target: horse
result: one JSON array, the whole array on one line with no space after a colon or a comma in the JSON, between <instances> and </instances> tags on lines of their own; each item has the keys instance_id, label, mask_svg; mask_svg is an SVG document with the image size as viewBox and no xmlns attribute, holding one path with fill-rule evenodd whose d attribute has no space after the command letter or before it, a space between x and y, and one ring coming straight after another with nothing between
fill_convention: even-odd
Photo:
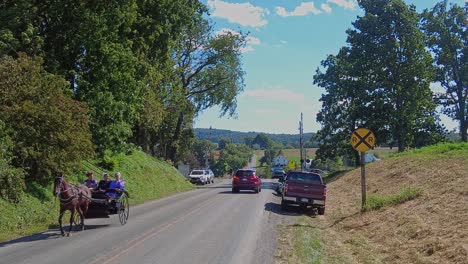
<instances>
[{"instance_id":1,"label":"horse","mask_svg":"<svg viewBox=\"0 0 468 264\"><path fill-rule=\"evenodd\" d=\"M63 174L55 178L54 187L54 196L58 197L60 201L60 214L58 219L62 236L65 236L62 225L62 218L65 212L68 210L71 212L70 225L67 236L71 236L72 225L74 220L75 213L78 213L80 218L80 227L82 232L84 229L84 217L87 213L91 197L91 193L88 187L84 185L72 185L65 180Z\"/></svg>"}]
</instances>

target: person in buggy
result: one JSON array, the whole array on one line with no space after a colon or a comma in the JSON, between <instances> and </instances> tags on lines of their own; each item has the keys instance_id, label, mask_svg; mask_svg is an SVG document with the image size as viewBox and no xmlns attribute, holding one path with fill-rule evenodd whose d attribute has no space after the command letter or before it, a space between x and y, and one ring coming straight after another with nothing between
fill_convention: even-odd
<instances>
[{"instance_id":1,"label":"person in buggy","mask_svg":"<svg viewBox=\"0 0 468 264\"><path fill-rule=\"evenodd\" d=\"M107 188L108 189L111 182L110 178L108 173L103 173L103 179L99 181L97 189L97 191L102 192L106 192Z\"/></svg>"},{"instance_id":2,"label":"person in buggy","mask_svg":"<svg viewBox=\"0 0 468 264\"><path fill-rule=\"evenodd\" d=\"M108 173L103 173L103 179L98 182L97 187L92 193L92 197L95 198L104 199L108 199L106 192L109 187L111 181Z\"/></svg>"},{"instance_id":3,"label":"person in buggy","mask_svg":"<svg viewBox=\"0 0 468 264\"><path fill-rule=\"evenodd\" d=\"M115 176L115 180L111 181L109 184L109 186L106 192L106 195L111 198L116 198L121 192L125 190L125 181L121 180L121 176L120 172L116 172L114 176Z\"/></svg>"},{"instance_id":4,"label":"person in buggy","mask_svg":"<svg viewBox=\"0 0 468 264\"><path fill-rule=\"evenodd\" d=\"M91 171L90 171L86 173L87 178L88 179L84 181L84 185L90 189L95 190L97 187L97 182L94 178L94 173Z\"/></svg>"}]
</instances>

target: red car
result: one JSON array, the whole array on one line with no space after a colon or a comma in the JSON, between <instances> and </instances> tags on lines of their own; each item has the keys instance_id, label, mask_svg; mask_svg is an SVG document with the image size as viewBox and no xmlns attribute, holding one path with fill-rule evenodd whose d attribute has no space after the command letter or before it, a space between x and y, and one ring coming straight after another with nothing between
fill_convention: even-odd
<instances>
[{"instance_id":1,"label":"red car","mask_svg":"<svg viewBox=\"0 0 468 264\"><path fill-rule=\"evenodd\" d=\"M237 170L237 171L233 177L232 184L232 191L233 193L237 193L241 190L252 190L256 192L257 193L261 192L261 180L257 175L255 170L251 169L240 169L242 170Z\"/></svg>"}]
</instances>

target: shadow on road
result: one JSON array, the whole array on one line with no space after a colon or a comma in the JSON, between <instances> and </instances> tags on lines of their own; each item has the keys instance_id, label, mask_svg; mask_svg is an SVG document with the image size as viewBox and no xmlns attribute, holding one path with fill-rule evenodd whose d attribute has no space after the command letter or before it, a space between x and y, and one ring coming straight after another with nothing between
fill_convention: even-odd
<instances>
[{"instance_id":1,"label":"shadow on road","mask_svg":"<svg viewBox=\"0 0 468 264\"><path fill-rule=\"evenodd\" d=\"M31 242L35 241L44 240L54 239L62 237L57 229L56 231L52 230L49 230L44 232L27 236L12 240L0 243L0 248L15 244L26 242Z\"/></svg>"},{"instance_id":2,"label":"shadow on road","mask_svg":"<svg viewBox=\"0 0 468 264\"><path fill-rule=\"evenodd\" d=\"M304 209L306 208L302 208L299 206L289 205L287 206L287 210L283 210L281 209L281 205L276 203L270 202L269 202L265 204L264 209L266 211L267 211L281 215L292 216L307 215L311 217L316 217L316 213L310 208Z\"/></svg>"},{"instance_id":3,"label":"shadow on road","mask_svg":"<svg viewBox=\"0 0 468 264\"><path fill-rule=\"evenodd\" d=\"M19 243L39 241L61 238L60 229L59 231L58 225L50 225L49 230L39 233L27 236L12 240L0 243L0 248ZM88 230L93 230L110 226L109 224L106 224L102 225L86 225L85 227L85 231ZM72 233L80 232L76 226L72 226ZM68 229L69 225L68 224L63 226L64 231L68 233Z\"/></svg>"},{"instance_id":4,"label":"shadow on road","mask_svg":"<svg viewBox=\"0 0 468 264\"><path fill-rule=\"evenodd\" d=\"M231 185L224 184L222 185L218 185L214 186L204 185L206 186L201 185L197 186L197 189L211 189L226 188L231 188Z\"/></svg>"},{"instance_id":5,"label":"shadow on road","mask_svg":"<svg viewBox=\"0 0 468 264\"><path fill-rule=\"evenodd\" d=\"M233 193L232 191L223 191L218 193L221 194L228 194L237 195L241 194L239 195L246 194L258 194L253 191L249 190L241 190L237 193Z\"/></svg>"}]
</instances>

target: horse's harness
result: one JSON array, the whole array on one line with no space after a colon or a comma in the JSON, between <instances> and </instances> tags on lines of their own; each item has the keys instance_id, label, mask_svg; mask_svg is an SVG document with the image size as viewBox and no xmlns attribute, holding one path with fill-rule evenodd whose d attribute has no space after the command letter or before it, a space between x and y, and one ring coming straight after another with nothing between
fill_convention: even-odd
<instances>
[{"instance_id":1,"label":"horse's harness","mask_svg":"<svg viewBox=\"0 0 468 264\"><path fill-rule=\"evenodd\" d=\"M59 190L56 197L58 197L61 205L67 205L71 203L75 200L83 198L83 197L89 200L90 200L90 197L83 195L83 193L77 190L77 186L73 185L70 184L70 187L67 189L63 190ZM64 199L61 196L62 193L66 193L70 190L71 190L73 194L73 195L68 198ZM63 184L63 180L61 177L60 181L59 188L61 188Z\"/></svg>"}]
</instances>

